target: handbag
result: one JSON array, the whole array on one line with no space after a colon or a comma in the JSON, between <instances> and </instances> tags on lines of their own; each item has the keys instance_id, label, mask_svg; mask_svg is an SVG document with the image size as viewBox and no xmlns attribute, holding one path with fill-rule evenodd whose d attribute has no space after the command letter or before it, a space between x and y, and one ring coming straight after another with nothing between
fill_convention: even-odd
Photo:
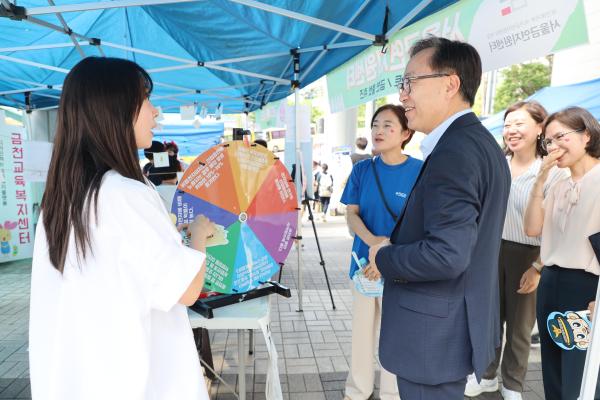
<instances>
[{"instance_id":1,"label":"handbag","mask_svg":"<svg viewBox=\"0 0 600 400\"><path fill-rule=\"evenodd\" d=\"M332 185L328 185L323 188L322 187L319 191L319 195L322 197L330 197L332 196L333 188L333 180L329 174L321 174L321 175L319 179L319 186L324 175L328 177Z\"/></svg>"},{"instance_id":2,"label":"handbag","mask_svg":"<svg viewBox=\"0 0 600 400\"><path fill-rule=\"evenodd\" d=\"M375 157L371 159L371 163L377 186L385 207L388 212L392 217L395 223L397 221L398 217L391 209L391 208L388 204L384 195L383 192L379 178L377 172L375 160Z\"/></svg>"}]
</instances>

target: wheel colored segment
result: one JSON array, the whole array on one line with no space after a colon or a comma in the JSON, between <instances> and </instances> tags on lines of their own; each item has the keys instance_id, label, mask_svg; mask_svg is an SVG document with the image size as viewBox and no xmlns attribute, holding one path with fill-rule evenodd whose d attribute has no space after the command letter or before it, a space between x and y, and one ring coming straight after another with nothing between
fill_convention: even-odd
<instances>
[{"instance_id":1,"label":"wheel colored segment","mask_svg":"<svg viewBox=\"0 0 600 400\"><path fill-rule=\"evenodd\" d=\"M208 218L213 222L226 228L239 219L238 216L232 213L191 194L178 190L174 197L171 211L177 218L177 223L179 224L192 222L195 217L202 214Z\"/></svg>"},{"instance_id":2,"label":"wheel colored segment","mask_svg":"<svg viewBox=\"0 0 600 400\"><path fill-rule=\"evenodd\" d=\"M272 276L278 272L280 267L247 224L242 223L240 227L241 238L238 247L233 278L232 292L241 293L256 288L262 282L269 280Z\"/></svg>"},{"instance_id":3,"label":"wheel colored segment","mask_svg":"<svg viewBox=\"0 0 600 400\"><path fill-rule=\"evenodd\" d=\"M267 177L275 161L274 155L262 146L250 146L245 144L241 141L233 141L227 148L227 152L230 160L236 160L231 163L231 167L238 197L238 201L241 211L246 211L252 200Z\"/></svg>"},{"instance_id":4,"label":"wheel colored segment","mask_svg":"<svg viewBox=\"0 0 600 400\"><path fill-rule=\"evenodd\" d=\"M177 188L189 193L210 203L217 204L222 208L235 214L239 214L242 211L239 204L231 164L227 147L223 145L217 145L208 150L197 158L185 172Z\"/></svg>"},{"instance_id":5,"label":"wheel colored segment","mask_svg":"<svg viewBox=\"0 0 600 400\"><path fill-rule=\"evenodd\" d=\"M283 263L287 257L292 246L297 227L298 216L296 211L283 214L278 214L251 216L248 221L248 225L256 235L267 251L274 259L278 263Z\"/></svg>"},{"instance_id":6,"label":"wheel colored segment","mask_svg":"<svg viewBox=\"0 0 600 400\"><path fill-rule=\"evenodd\" d=\"M267 215L286 213L297 211L297 198L296 189L287 170L283 164L278 160L272 167L249 207L247 212L250 216Z\"/></svg>"},{"instance_id":7,"label":"wheel colored segment","mask_svg":"<svg viewBox=\"0 0 600 400\"><path fill-rule=\"evenodd\" d=\"M226 243L217 246L207 247L207 251L205 283L205 288L222 293L234 293L232 290L232 284L235 277L235 267L237 260L237 251L241 237L240 232L240 223L236 222L227 228L227 234Z\"/></svg>"}]
</instances>

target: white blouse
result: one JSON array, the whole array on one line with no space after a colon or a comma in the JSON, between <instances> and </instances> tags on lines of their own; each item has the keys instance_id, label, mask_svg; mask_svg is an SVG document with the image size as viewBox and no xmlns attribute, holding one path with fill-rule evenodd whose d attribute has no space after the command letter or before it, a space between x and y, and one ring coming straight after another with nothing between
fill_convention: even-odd
<instances>
[{"instance_id":1,"label":"white blouse","mask_svg":"<svg viewBox=\"0 0 600 400\"><path fill-rule=\"evenodd\" d=\"M104 177L98 196L98 224L90 222L92 244L85 260L78 260L71 234L64 273L60 274L50 263L44 224L38 223L34 250L31 289L29 347L32 396L34 400L163 400L208 400L186 308L177 302L200 269L205 258L203 253L183 246L180 237L166 212L159 196L151 187L109 171Z\"/></svg>"},{"instance_id":2,"label":"white blouse","mask_svg":"<svg viewBox=\"0 0 600 400\"><path fill-rule=\"evenodd\" d=\"M541 259L544 265L557 265L564 268L575 269L581 269L600 276L600 266L588 238L590 235L600 232L600 163L584 175L579 181L575 182L569 177L558 182L550 191L543 204L544 210L544 221L542 233L541 252Z\"/></svg>"}]
</instances>

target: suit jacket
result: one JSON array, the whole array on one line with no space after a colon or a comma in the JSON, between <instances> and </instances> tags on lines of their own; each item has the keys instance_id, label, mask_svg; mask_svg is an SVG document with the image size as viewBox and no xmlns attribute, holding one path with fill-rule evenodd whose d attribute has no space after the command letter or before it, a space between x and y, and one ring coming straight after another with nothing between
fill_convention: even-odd
<instances>
[{"instance_id":1,"label":"suit jacket","mask_svg":"<svg viewBox=\"0 0 600 400\"><path fill-rule=\"evenodd\" d=\"M382 365L389 371L409 381L430 385L434 385L463 379L474 370L479 378L491 362L500 343L499 330L498 263L499 250L511 180L506 160L498 144L472 112L458 118L449 126L426 161L405 208L391 235L392 245L381 248L375 261L385 280L379 354Z\"/></svg>"}]
</instances>

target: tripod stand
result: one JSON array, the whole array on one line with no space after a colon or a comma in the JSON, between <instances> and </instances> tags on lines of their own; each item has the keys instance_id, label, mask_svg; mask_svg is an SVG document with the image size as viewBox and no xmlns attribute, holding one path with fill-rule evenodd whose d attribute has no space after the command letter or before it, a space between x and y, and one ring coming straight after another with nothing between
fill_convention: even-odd
<instances>
[{"instance_id":1,"label":"tripod stand","mask_svg":"<svg viewBox=\"0 0 600 400\"><path fill-rule=\"evenodd\" d=\"M333 297L330 284L328 277L322 252L314 220L314 215L311 208L310 203L311 200L315 200L308 197L306 192L302 204L306 206L309 214L308 219L310 220L315 238L319 255L320 260L319 264L322 266L324 275L331 301L333 310L337 309L336 308ZM282 269L280 270L279 280L281 280Z\"/></svg>"},{"instance_id":2,"label":"tripod stand","mask_svg":"<svg viewBox=\"0 0 600 400\"><path fill-rule=\"evenodd\" d=\"M309 217L308 217L311 222L319 255L320 259L320 265L322 266L330 297L332 303L332 307L334 310L336 309L329 281L328 276L325 265L325 262L322 253L318 236L315 223L314 221L314 217L308 196L307 195L302 203L307 207L309 213Z\"/></svg>"}]
</instances>

